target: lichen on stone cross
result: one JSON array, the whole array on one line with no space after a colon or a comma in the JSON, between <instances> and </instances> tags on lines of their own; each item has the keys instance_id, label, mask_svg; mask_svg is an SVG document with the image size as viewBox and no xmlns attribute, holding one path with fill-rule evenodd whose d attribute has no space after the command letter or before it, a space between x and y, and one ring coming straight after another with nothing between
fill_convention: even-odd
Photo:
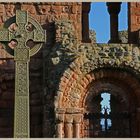
<instances>
[{"instance_id":1,"label":"lichen on stone cross","mask_svg":"<svg viewBox=\"0 0 140 140\"><path fill-rule=\"evenodd\" d=\"M28 15L26 11L16 10L16 14L14 22L16 22L17 27L17 31L12 32L5 28L5 29L0 30L0 41L7 52L14 56L14 58L16 65L15 70L16 68L15 81L15 99L14 118L14 137L17 138L29 138L30 136L30 128L29 109L29 63L30 57L37 53L39 51L43 44L46 40L46 34L39 23ZM11 42L9 41L14 40L17 42L17 46L13 49L9 47L7 42ZM37 45L36 45L30 49L31 48L27 46L27 42L30 40L34 40L32 41L37 42ZM34 26L34 30L30 31L27 30L27 24L30 23ZM8 26L12 25L9 21Z\"/></svg>"}]
</instances>

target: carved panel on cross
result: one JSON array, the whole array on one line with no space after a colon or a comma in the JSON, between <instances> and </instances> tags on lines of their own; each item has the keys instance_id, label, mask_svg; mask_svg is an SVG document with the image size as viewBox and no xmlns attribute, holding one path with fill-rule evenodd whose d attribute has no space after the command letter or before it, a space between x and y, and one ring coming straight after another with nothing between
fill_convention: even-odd
<instances>
[{"instance_id":1,"label":"carved panel on cross","mask_svg":"<svg viewBox=\"0 0 140 140\"><path fill-rule=\"evenodd\" d=\"M26 61L24 60L29 61L30 55L29 51L31 50L27 47L25 48L15 48L16 52L15 50L14 56L15 56L14 58L15 60Z\"/></svg>"}]
</instances>

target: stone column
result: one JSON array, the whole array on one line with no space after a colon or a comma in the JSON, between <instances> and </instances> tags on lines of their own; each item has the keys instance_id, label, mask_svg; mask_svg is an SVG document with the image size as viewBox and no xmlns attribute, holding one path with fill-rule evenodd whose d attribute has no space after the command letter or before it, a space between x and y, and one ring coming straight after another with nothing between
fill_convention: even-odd
<instances>
[{"instance_id":1,"label":"stone column","mask_svg":"<svg viewBox=\"0 0 140 140\"><path fill-rule=\"evenodd\" d=\"M62 135L63 127L63 122L59 122L57 125L57 138L63 138L63 133Z\"/></svg>"},{"instance_id":2,"label":"stone column","mask_svg":"<svg viewBox=\"0 0 140 140\"><path fill-rule=\"evenodd\" d=\"M118 15L120 11L120 8L121 2L107 2L108 11L110 15L110 38L109 43L120 43L121 42L119 38L118 29Z\"/></svg>"},{"instance_id":3,"label":"stone column","mask_svg":"<svg viewBox=\"0 0 140 140\"><path fill-rule=\"evenodd\" d=\"M90 43L91 41L89 37L89 14L88 16L90 9L90 2L83 2L82 5L82 41L86 43Z\"/></svg>"},{"instance_id":4,"label":"stone column","mask_svg":"<svg viewBox=\"0 0 140 140\"><path fill-rule=\"evenodd\" d=\"M64 114L57 114L56 117L57 118L56 121L56 137L59 138L63 138L63 132L64 118Z\"/></svg>"},{"instance_id":5,"label":"stone column","mask_svg":"<svg viewBox=\"0 0 140 140\"><path fill-rule=\"evenodd\" d=\"M76 138L80 138L80 131L81 127L82 115L80 114L75 114L74 117L74 137Z\"/></svg>"},{"instance_id":6,"label":"stone column","mask_svg":"<svg viewBox=\"0 0 140 140\"><path fill-rule=\"evenodd\" d=\"M70 114L66 114L65 117L65 138L72 138L73 136L73 116Z\"/></svg>"}]
</instances>

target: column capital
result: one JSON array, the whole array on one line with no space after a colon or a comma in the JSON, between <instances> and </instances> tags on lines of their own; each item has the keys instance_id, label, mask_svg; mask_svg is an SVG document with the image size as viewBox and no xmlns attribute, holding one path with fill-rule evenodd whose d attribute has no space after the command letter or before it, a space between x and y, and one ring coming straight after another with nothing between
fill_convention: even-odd
<instances>
[{"instance_id":1,"label":"column capital","mask_svg":"<svg viewBox=\"0 0 140 140\"><path fill-rule=\"evenodd\" d=\"M66 110L65 108L57 108L56 107L55 112L59 114L63 114L67 111Z\"/></svg>"},{"instance_id":2,"label":"column capital","mask_svg":"<svg viewBox=\"0 0 140 140\"><path fill-rule=\"evenodd\" d=\"M90 12L91 2L83 2L82 5L82 12L84 12L89 13Z\"/></svg>"},{"instance_id":3,"label":"column capital","mask_svg":"<svg viewBox=\"0 0 140 140\"><path fill-rule=\"evenodd\" d=\"M71 114L83 113L84 109L82 108L66 108L66 113Z\"/></svg>"},{"instance_id":4,"label":"column capital","mask_svg":"<svg viewBox=\"0 0 140 140\"><path fill-rule=\"evenodd\" d=\"M64 114L56 114L56 122L59 123L63 123L64 121Z\"/></svg>"},{"instance_id":5,"label":"column capital","mask_svg":"<svg viewBox=\"0 0 140 140\"><path fill-rule=\"evenodd\" d=\"M119 14L121 8L120 4L121 6L121 2L107 2L106 4L108 8L107 9L109 13L110 14Z\"/></svg>"},{"instance_id":6,"label":"column capital","mask_svg":"<svg viewBox=\"0 0 140 140\"><path fill-rule=\"evenodd\" d=\"M74 122L77 124L81 123L83 115L84 114L74 114L73 117Z\"/></svg>"},{"instance_id":7,"label":"column capital","mask_svg":"<svg viewBox=\"0 0 140 140\"><path fill-rule=\"evenodd\" d=\"M73 123L73 118L72 114L65 114L65 122L68 123Z\"/></svg>"}]
</instances>

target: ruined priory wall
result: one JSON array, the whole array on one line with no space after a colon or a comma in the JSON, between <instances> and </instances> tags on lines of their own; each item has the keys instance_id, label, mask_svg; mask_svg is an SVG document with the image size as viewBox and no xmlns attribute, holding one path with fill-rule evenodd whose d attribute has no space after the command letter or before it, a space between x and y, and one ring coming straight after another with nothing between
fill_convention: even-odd
<instances>
[{"instance_id":1,"label":"ruined priory wall","mask_svg":"<svg viewBox=\"0 0 140 140\"><path fill-rule=\"evenodd\" d=\"M44 110L46 110L44 105L46 101L44 98L44 85L45 81L44 70L44 66L47 63L43 61L43 57L47 58L50 49L55 41L61 37L60 32L55 32L55 21L60 19L65 20L72 20L73 24L76 31L74 36L80 40L81 40L81 3L67 3L69 2L57 3L54 2L50 3L0 3L0 27L1 29L4 22L11 17L15 15L16 9L27 10L31 16L38 21L47 32L47 42L44 47L44 54L42 51L43 49L36 55L31 58L30 67L30 99L31 133L31 137L54 137L54 127L51 129L49 129L50 126L44 128L44 124L42 124L46 122L51 122L50 119L54 120L53 110L52 112L53 105L48 102L50 108L45 112L50 112L44 117ZM15 76L14 61L12 57L5 52L1 45L0 50L0 137L13 137L13 133L14 103L14 78ZM45 50L49 45L49 49ZM50 114L50 116L47 115ZM51 92L47 93L48 94ZM53 124L54 126L54 121Z\"/></svg>"}]
</instances>

